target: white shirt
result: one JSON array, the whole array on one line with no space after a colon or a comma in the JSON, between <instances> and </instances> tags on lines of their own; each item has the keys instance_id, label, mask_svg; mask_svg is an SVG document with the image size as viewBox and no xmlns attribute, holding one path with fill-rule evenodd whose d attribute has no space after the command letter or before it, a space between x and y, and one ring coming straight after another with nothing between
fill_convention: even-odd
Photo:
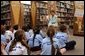
<instances>
[{"instance_id":1,"label":"white shirt","mask_svg":"<svg viewBox=\"0 0 85 56\"><path fill-rule=\"evenodd\" d=\"M28 33L30 37L34 34L32 29L30 29Z\"/></svg>"},{"instance_id":2,"label":"white shirt","mask_svg":"<svg viewBox=\"0 0 85 56\"><path fill-rule=\"evenodd\" d=\"M16 34L14 33L18 30L14 30L13 33Z\"/></svg>"},{"instance_id":3,"label":"white shirt","mask_svg":"<svg viewBox=\"0 0 85 56\"><path fill-rule=\"evenodd\" d=\"M40 33L42 37L46 37L46 32L45 32L41 30L40 29Z\"/></svg>"},{"instance_id":4,"label":"white shirt","mask_svg":"<svg viewBox=\"0 0 85 56\"><path fill-rule=\"evenodd\" d=\"M57 16L55 15L54 14L53 18L51 14L48 18L49 18L48 26L52 25L57 27L58 26L58 22L59 20Z\"/></svg>"},{"instance_id":5,"label":"white shirt","mask_svg":"<svg viewBox=\"0 0 85 56\"><path fill-rule=\"evenodd\" d=\"M25 33L26 38L27 42L30 37L29 33L27 32L25 32Z\"/></svg>"},{"instance_id":6,"label":"white shirt","mask_svg":"<svg viewBox=\"0 0 85 56\"><path fill-rule=\"evenodd\" d=\"M7 45L5 49L7 53L9 53L9 49L11 44L13 40L11 40Z\"/></svg>"},{"instance_id":7,"label":"white shirt","mask_svg":"<svg viewBox=\"0 0 85 56\"><path fill-rule=\"evenodd\" d=\"M5 35L1 34L1 41L5 46L7 44Z\"/></svg>"},{"instance_id":8,"label":"white shirt","mask_svg":"<svg viewBox=\"0 0 85 56\"><path fill-rule=\"evenodd\" d=\"M31 47L39 46L41 43L43 39L43 38L40 34L36 34L34 41L34 46L33 43L33 37L35 36L33 36L30 38L29 39L28 45Z\"/></svg>"},{"instance_id":9,"label":"white shirt","mask_svg":"<svg viewBox=\"0 0 85 56\"><path fill-rule=\"evenodd\" d=\"M41 47L42 49L41 55L51 55L51 44L50 39L51 38L47 37L43 39ZM53 38L53 42L55 42L53 44L55 48L59 47L60 48L64 47L66 45L61 45L59 40L55 38Z\"/></svg>"},{"instance_id":10,"label":"white shirt","mask_svg":"<svg viewBox=\"0 0 85 56\"><path fill-rule=\"evenodd\" d=\"M14 38L14 34L9 30L7 30L5 34L6 38L6 39L13 40Z\"/></svg>"},{"instance_id":11,"label":"white shirt","mask_svg":"<svg viewBox=\"0 0 85 56\"><path fill-rule=\"evenodd\" d=\"M68 34L63 32L57 32L57 34L55 34L55 36L56 38L61 40L62 42L67 43L68 41Z\"/></svg>"},{"instance_id":12,"label":"white shirt","mask_svg":"<svg viewBox=\"0 0 85 56\"><path fill-rule=\"evenodd\" d=\"M28 55L27 50L28 49L19 42L18 41L16 45L13 49L13 51L11 51L10 50L9 55Z\"/></svg>"}]
</instances>

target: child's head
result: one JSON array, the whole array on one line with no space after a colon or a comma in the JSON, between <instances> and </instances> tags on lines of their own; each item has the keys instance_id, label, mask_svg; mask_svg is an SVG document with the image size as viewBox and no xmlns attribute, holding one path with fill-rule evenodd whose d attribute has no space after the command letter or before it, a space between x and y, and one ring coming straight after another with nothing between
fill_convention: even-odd
<instances>
[{"instance_id":1,"label":"child's head","mask_svg":"<svg viewBox=\"0 0 85 56\"><path fill-rule=\"evenodd\" d=\"M14 25L13 28L14 30L18 30L18 25Z\"/></svg>"},{"instance_id":2,"label":"child's head","mask_svg":"<svg viewBox=\"0 0 85 56\"><path fill-rule=\"evenodd\" d=\"M13 26L9 25L9 27L7 24L6 29L7 30L9 30L13 32Z\"/></svg>"},{"instance_id":3,"label":"child's head","mask_svg":"<svg viewBox=\"0 0 85 56\"><path fill-rule=\"evenodd\" d=\"M40 30L41 29L34 29L34 34L39 34Z\"/></svg>"},{"instance_id":4,"label":"child's head","mask_svg":"<svg viewBox=\"0 0 85 56\"><path fill-rule=\"evenodd\" d=\"M62 32L66 32L66 28L67 29L65 25L63 24L59 26L60 31Z\"/></svg>"},{"instance_id":5,"label":"child's head","mask_svg":"<svg viewBox=\"0 0 85 56\"><path fill-rule=\"evenodd\" d=\"M55 30L53 26L49 26L47 32L48 37L50 37L50 38L54 36L55 32Z\"/></svg>"},{"instance_id":6,"label":"child's head","mask_svg":"<svg viewBox=\"0 0 85 56\"><path fill-rule=\"evenodd\" d=\"M15 38L17 42L20 41L25 40L25 34L23 30L18 30L14 35Z\"/></svg>"},{"instance_id":7,"label":"child's head","mask_svg":"<svg viewBox=\"0 0 85 56\"><path fill-rule=\"evenodd\" d=\"M23 29L26 33L27 29L27 26L25 24L23 27L22 25L22 31Z\"/></svg>"},{"instance_id":8,"label":"child's head","mask_svg":"<svg viewBox=\"0 0 85 56\"><path fill-rule=\"evenodd\" d=\"M17 42L21 42L21 44L27 48L27 52L29 49L29 47L26 42L26 39L24 30L20 30L22 29L18 30L17 30L14 35L15 39L13 40L11 46L10 44L9 52L13 50L13 47L15 47ZM28 53L29 53L29 52L28 51Z\"/></svg>"}]
</instances>

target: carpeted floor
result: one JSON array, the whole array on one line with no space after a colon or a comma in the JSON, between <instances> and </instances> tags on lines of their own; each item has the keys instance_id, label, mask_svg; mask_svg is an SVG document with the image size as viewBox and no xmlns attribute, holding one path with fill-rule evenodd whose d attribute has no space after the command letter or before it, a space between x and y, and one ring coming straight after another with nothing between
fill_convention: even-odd
<instances>
[{"instance_id":1,"label":"carpeted floor","mask_svg":"<svg viewBox=\"0 0 85 56\"><path fill-rule=\"evenodd\" d=\"M68 39L73 40L77 41L76 42L76 45L74 50L71 50L64 53L64 55L84 55L84 37L78 36L72 36Z\"/></svg>"},{"instance_id":2,"label":"carpeted floor","mask_svg":"<svg viewBox=\"0 0 85 56\"><path fill-rule=\"evenodd\" d=\"M69 40L75 40L76 41L76 45L74 50L67 51L62 55L84 55L84 37L76 36L70 36Z\"/></svg>"}]
</instances>

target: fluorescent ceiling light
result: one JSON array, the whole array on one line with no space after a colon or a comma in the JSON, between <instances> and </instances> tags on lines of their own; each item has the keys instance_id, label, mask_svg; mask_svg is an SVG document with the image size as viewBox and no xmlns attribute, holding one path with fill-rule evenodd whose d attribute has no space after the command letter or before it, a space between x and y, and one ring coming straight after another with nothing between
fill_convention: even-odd
<instances>
[{"instance_id":1,"label":"fluorescent ceiling light","mask_svg":"<svg viewBox=\"0 0 85 56\"><path fill-rule=\"evenodd\" d=\"M21 3L26 4L31 4L31 1L21 1Z\"/></svg>"}]
</instances>

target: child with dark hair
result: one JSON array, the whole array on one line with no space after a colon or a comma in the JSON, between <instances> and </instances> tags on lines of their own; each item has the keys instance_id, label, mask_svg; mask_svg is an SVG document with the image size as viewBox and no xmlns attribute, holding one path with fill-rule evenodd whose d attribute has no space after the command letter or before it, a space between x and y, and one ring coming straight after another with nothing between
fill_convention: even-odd
<instances>
[{"instance_id":1,"label":"child with dark hair","mask_svg":"<svg viewBox=\"0 0 85 56\"><path fill-rule=\"evenodd\" d=\"M28 25L27 24L28 33L30 37L32 37L34 33L33 32L32 26Z\"/></svg>"},{"instance_id":2,"label":"child with dark hair","mask_svg":"<svg viewBox=\"0 0 85 56\"><path fill-rule=\"evenodd\" d=\"M1 25L1 55L7 55L7 53L5 52L4 51L5 46L6 48L7 42L5 35L5 29L4 25Z\"/></svg>"},{"instance_id":3,"label":"child with dark hair","mask_svg":"<svg viewBox=\"0 0 85 56\"><path fill-rule=\"evenodd\" d=\"M26 38L23 30L19 30L15 32L14 37L15 37L14 40L10 41L10 42L7 46L7 47L6 51L8 55L29 55L30 53L30 49L26 42L25 38Z\"/></svg>"},{"instance_id":4,"label":"child with dark hair","mask_svg":"<svg viewBox=\"0 0 85 56\"><path fill-rule=\"evenodd\" d=\"M14 39L13 27L11 26L6 26L6 30L5 34L7 41L7 43Z\"/></svg>"},{"instance_id":5,"label":"child with dark hair","mask_svg":"<svg viewBox=\"0 0 85 56\"><path fill-rule=\"evenodd\" d=\"M18 25L14 25L13 29L14 28L16 30L18 30Z\"/></svg>"},{"instance_id":6,"label":"child with dark hair","mask_svg":"<svg viewBox=\"0 0 85 56\"><path fill-rule=\"evenodd\" d=\"M22 30L26 31L25 32L26 40L28 44L28 41L29 37L30 37L28 33L28 29L26 28L28 28L25 24L23 27L22 25Z\"/></svg>"},{"instance_id":7,"label":"child with dark hair","mask_svg":"<svg viewBox=\"0 0 85 56\"><path fill-rule=\"evenodd\" d=\"M71 50L75 48L76 43L77 42L73 40L71 41L68 40L69 37L67 33L66 34L67 30L66 32L67 29L66 26L62 24L62 25L59 26L60 32L56 32L58 33L55 35L57 39L58 39L65 43L67 45L63 48L66 48L66 50Z\"/></svg>"},{"instance_id":8,"label":"child with dark hair","mask_svg":"<svg viewBox=\"0 0 85 56\"><path fill-rule=\"evenodd\" d=\"M18 29L18 25L14 25L13 27L14 31L14 34Z\"/></svg>"},{"instance_id":9,"label":"child with dark hair","mask_svg":"<svg viewBox=\"0 0 85 56\"><path fill-rule=\"evenodd\" d=\"M47 29L47 26L42 26L40 29L40 34L44 39L47 35L46 33Z\"/></svg>"},{"instance_id":10,"label":"child with dark hair","mask_svg":"<svg viewBox=\"0 0 85 56\"><path fill-rule=\"evenodd\" d=\"M28 44L31 48L32 53L30 54L32 55L36 55L40 53L41 47L41 45L43 38L40 34L40 30L38 29L34 29L34 32L33 36L29 38ZM35 52L34 53L34 51L35 51ZM35 53L36 53L37 54L35 54Z\"/></svg>"},{"instance_id":11,"label":"child with dark hair","mask_svg":"<svg viewBox=\"0 0 85 56\"><path fill-rule=\"evenodd\" d=\"M3 42L6 46L7 43L5 35L5 28L2 24L1 26L1 42Z\"/></svg>"}]
</instances>

